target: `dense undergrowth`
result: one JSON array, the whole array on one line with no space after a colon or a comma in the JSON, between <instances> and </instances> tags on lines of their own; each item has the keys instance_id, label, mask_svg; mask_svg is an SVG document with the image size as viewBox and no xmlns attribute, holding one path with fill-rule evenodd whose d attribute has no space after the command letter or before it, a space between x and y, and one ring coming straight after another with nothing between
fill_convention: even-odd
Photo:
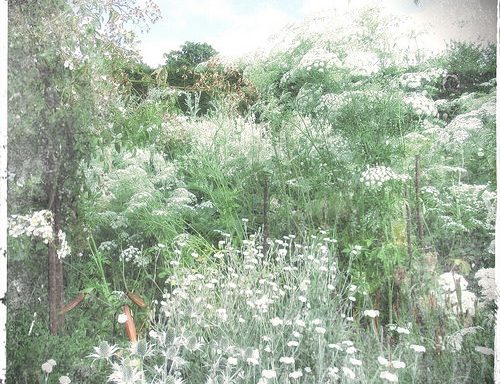
<instances>
[{"instance_id":1,"label":"dense undergrowth","mask_svg":"<svg viewBox=\"0 0 500 384\"><path fill-rule=\"evenodd\" d=\"M213 90L202 89L209 103L200 114L200 93L187 93L157 83L142 94L121 92L108 107L105 128L95 139L100 143L78 166L84 180L69 223L63 226L72 252L64 258L66 302L78 297L78 306L66 310L64 328L56 335L48 335L47 296L43 275L46 247L40 239L51 241L51 219L31 216L38 206L11 212L28 216L11 220L9 260L8 383L58 382L89 383L287 383L485 383L493 381L494 288L494 230L496 199L495 149L496 71L495 48L456 42L438 56L416 61L387 44L388 22L363 13L353 22L358 23L357 35L299 34L290 47L244 64L223 64L214 59L196 70L212 82ZM12 181L9 185L15 197L32 184ZM227 72L238 73L238 88L228 86ZM133 313L123 314L125 304ZM179 109L179 96L186 104Z\"/></svg>"}]
</instances>

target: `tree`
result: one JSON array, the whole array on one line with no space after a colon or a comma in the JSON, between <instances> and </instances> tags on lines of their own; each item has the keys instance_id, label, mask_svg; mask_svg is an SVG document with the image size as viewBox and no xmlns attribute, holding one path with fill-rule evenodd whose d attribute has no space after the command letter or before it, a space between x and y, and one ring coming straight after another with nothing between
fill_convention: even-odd
<instances>
[{"instance_id":1,"label":"tree","mask_svg":"<svg viewBox=\"0 0 500 384\"><path fill-rule=\"evenodd\" d=\"M152 21L158 17L157 8L148 2L145 9L137 8L132 0L92 1L40 0L9 1L9 65L8 82L9 88L8 169L15 177L9 185L9 202L10 214L36 210L47 210L51 213L54 239L48 242L48 292L50 332L56 334L64 322L60 312L63 302L63 263L61 249L64 238L62 231L77 217L75 205L82 187L82 177L80 166L103 140L106 124L107 107L116 99L116 85L110 75L111 63L115 60L128 60L132 57L133 37L125 28L126 23Z\"/></svg>"},{"instance_id":2,"label":"tree","mask_svg":"<svg viewBox=\"0 0 500 384\"><path fill-rule=\"evenodd\" d=\"M196 43L188 41L182 45L180 50L174 50L165 55L166 59L165 67L166 67L168 74L168 80L171 85L184 87L193 85L195 81L194 70L197 65L206 61L217 54L217 52L213 47L206 43Z\"/></svg>"}]
</instances>

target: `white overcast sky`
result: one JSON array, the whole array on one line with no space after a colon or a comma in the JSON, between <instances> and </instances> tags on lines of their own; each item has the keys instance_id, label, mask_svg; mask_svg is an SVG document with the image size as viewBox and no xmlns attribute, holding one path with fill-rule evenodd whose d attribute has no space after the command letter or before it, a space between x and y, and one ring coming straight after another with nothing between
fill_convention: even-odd
<instances>
[{"instance_id":1,"label":"white overcast sky","mask_svg":"<svg viewBox=\"0 0 500 384\"><path fill-rule=\"evenodd\" d=\"M496 36L496 0L421 0L418 8L412 0L242 0L155 0L161 9L163 18L152 26L149 32L141 36L139 48L145 62L154 68L165 62L163 55L171 50L177 49L186 41L205 42L211 45L224 56L239 56L253 51L265 45L269 37L283 29L287 24L300 22L304 17L333 7L342 10L352 9L367 4L384 4L394 12L410 16L416 21L434 24L435 34L427 43L438 47L451 38L457 39L461 35L477 33L495 42ZM459 28L456 24L459 18L470 20L472 26Z\"/></svg>"}]
</instances>

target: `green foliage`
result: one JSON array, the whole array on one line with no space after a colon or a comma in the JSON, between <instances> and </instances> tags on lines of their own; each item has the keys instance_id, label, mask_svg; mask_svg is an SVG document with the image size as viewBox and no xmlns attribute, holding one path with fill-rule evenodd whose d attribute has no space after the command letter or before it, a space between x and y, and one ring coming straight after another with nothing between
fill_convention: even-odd
<instances>
[{"instance_id":1,"label":"green foliage","mask_svg":"<svg viewBox=\"0 0 500 384\"><path fill-rule=\"evenodd\" d=\"M188 41L181 46L180 50L174 50L165 55L166 57L166 61L165 65L168 73L168 80L171 85L183 87L188 87L194 85L194 70L197 65L208 60L213 56L217 54L217 51L207 43L196 43Z\"/></svg>"},{"instance_id":2,"label":"green foliage","mask_svg":"<svg viewBox=\"0 0 500 384\"><path fill-rule=\"evenodd\" d=\"M462 382L491 379L493 367L489 352L493 331L492 303L486 305L477 271L492 264L496 196L495 115L494 49L454 42L442 56L421 62L391 45L391 33L396 21L370 9L351 20L356 32L323 18L314 19L315 29L292 27L286 49L273 49L269 55L248 63L222 63L208 44L186 43L180 50L169 53L165 67L153 72L124 54L113 44L88 48L89 61L77 62L49 38L39 37L50 48L43 54L25 37L14 34L13 52L41 56L34 68L26 64L27 77L12 81L37 89L26 101L29 106L18 119L14 110L23 108L22 98L13 93L12 163L17 174L9 184L15 196L27 197L15 210L45 208L39 187L43 182L44 156L55 152L57 145L73 148L76 158L67 163L63 193L73 197L65 212L74 254L65 260L67 301L85 291L85 300L66 315L65 333L57 338L46 338L40 321L28 337L33 312L44 313L45 297L30 300L11 311L9 334L10 378L20 372L29 382L44 380L39 366L50 357L58 361L58 373L71 375L73 382L99 382L142 371L151 382L178 382L182 376L194 382L223 382L258 383L263 375L276 376L279 382L347 382L351 372L362 382L378 382L383 371L397 373L400 382ZM146 301L147 308L132 307L140 342L129 348L123 325L116 321L125 304L132 304L125 292L133 292ZM43 246L10 239L10 260L44 252ZM460 272L470 283L469 290L453 281L451 291L442 291L442 271L453 277ZM47 110L47 91L52 88L67 106ZM96 372L86 377L79 358L92 354ZM22 147L34 140L33 165L23 159ZM379 357L407 363L405 369L388 368ZM87 27L89 42L100 22L94 19ZM44 259L37 259L32 274L39 277ZM449 86L450 76L461 82L458 89ZM426 352L418 355L411 345L425 346ZM42 140L37 135L39 122L44 123ZM423 223L416 218L417 203L422 212ZM168 75L169 88L161 74L166 67ZM52 70L47 78L38 75L41 70ZM478 298L478 307L470 306L471 298ZM104 56L107 48L113 47L113 56ZM419 176L415 167L416 155L420 160ZM420 224L424 229L423 239L416 230ZM45 355L41 342L50 346ZM40 339L29 345L35 333Z\"/></svg>"}]
</instances>

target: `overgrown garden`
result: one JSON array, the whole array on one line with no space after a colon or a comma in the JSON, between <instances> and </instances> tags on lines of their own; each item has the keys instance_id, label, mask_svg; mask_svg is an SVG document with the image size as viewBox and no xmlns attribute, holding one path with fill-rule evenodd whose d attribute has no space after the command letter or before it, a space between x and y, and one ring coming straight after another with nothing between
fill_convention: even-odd
<instances>
[{"instance_id":1,"label":"overgrown garden","mask_svg":"<svg viewBox=\"0 0 500 384\"><path fill-rule=\"evenodd\" d=\"M496 46L451 41L447 50L431 57L411 46L412 34L400 36L409 41L408 50L392 44L397 20L372 7L345 19L350 28L323 15L284 30L278 45L265 55L232 62L223 59L207 44L187 42L180 50L168 54L165 66L151 70L133 52L132 22L143 28L159 17L153 3L139 9L132 0L93 1L9 1L9 245L7 349L9 383L169 383L177 384L268 383L493 383L494 283L494 229L496 209Z\"/></svg>"}]
</instances>

